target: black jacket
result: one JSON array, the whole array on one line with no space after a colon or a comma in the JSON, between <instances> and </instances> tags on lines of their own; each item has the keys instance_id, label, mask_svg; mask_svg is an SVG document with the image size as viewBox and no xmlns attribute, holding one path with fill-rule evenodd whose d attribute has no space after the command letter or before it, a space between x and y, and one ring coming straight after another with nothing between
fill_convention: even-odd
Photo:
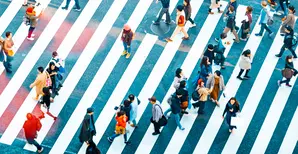
<instances>
[{"instance_id":1,"label":"black jacket","mask_svg":"<svg viewBox=\"0 0 298 154\"><path fill-rule=\"evenodd\" d=\"M211 65L214 59L214 52L212 51L210 51L207 49L204 54L205 57L206 55L209 59L209 63L210 61Z\"/></svg>"},{"instance_id":2,"label":"black jacket","mask_svg":"<svg viewBox=\"0 0 298 154\"><path fill-rule=\"evenodd\" d=\"M170 0L158 0L161 1L163 8L169 8Z\"/></svg>"},{"instance_id":3,"label":"black jacket","mask_svg":"<svg viewBox=\"0 0 298 154\"><path fill-rule=\"evenodd\" d=\"M181 107L180 109L181 100L176 96L178 95L173 95L171 101L172 102L171 105L172 112L173 114L177 114L181 112Z\"/></svg>"},{"instance_id":4,"label":"black jacket","mask_svg":"<svg viewBox=\"0 0 298 154\"><path fill-rule=\"evenodd\" d=\"M96 129L94 123L93 115L86 114L82 123L82 125L79 136L80 142L90 141L92 138L96 133ZM93 126L94 130L91 130L91 125ZM91 120L91 124L90 122Z\"/></svg>"}]
</instances>

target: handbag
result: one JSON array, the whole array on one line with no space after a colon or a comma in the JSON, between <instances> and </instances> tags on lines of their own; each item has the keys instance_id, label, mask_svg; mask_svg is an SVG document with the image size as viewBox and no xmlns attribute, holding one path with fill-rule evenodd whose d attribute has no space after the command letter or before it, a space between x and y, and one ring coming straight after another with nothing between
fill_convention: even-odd
<instances>
[{"instance_id":1,"label":"handbag","mask_svg":"<svg viewBox=\"0 0 298 154\"><path fill-rule=\"evenodd\" d=\"M294 71L292 69L286 68L282 70L282 76L288 79L291 78L292 78L292 77L294 73Z\"/></svg>"},{"instance_id":2,"label":"handbag","mask_svg":"<svg viewBox=\"0 0 298 154\"><path fill-rule=\"evenodd\" d=\"M185 101L180 104L181 109L186 109L188 106L188 101Z\"/></svg>"},{"instance_id":3,"label":"handbag","mask_svg":"<svg viewBox=\"0 0 298 154\"><path fill-rule=\"evenodd\" d=\"M11 57L14 56L14 51L13 50L9 50L7 53L7 55Z\"/></svg>"},{"instance_id":4,"label":"handbag","mask_svg":"<svg viewBox=\"0 0 298 154\"><path fill-rule=\"evenodd\" d=\"M162 116L159 120L158 123L160 126L165 126L167 123L168 122L166 117L163 115ZM163 114L163 112L162 109L158 104L157 107L158 105L161 110Z\"/></svg>"}]
</instances>

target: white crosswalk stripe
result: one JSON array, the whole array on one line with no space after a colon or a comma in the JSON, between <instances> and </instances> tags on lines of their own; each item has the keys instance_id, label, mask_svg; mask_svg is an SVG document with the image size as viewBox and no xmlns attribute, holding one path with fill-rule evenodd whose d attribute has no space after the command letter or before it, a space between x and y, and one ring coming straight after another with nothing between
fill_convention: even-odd
<instances>
[{"instance_id":1,"label":"white crosswalk stripe","mask_svg":"<svg viewBox=\"0 0 298 154\"><path fill-rule=\"evenodd\" d=\"M254 35L260 30L260 17L255 21L256 23L247 42L233 43L234 36L229 31L227 40L232 43L225 49L226 64L231 61L236 62L234 68L227 66L227 70L232 74L227 74L222 70L226 83L225 96L219 96L220 108L210 109L204 109L214 113L203 119L206 123L204 128L196 128L197 114L195 110L191 109L188 115L183 115L180 121L185 130L173 129L173 132L168 132L170 125L161 128L161 134L157 136L152 136L153 126L145 113L149 110L151 118L151 106L148 102L148 98L154 95L162 95L161 104L163 111L170 107L165 100L175 91L172 84L175 72L168 71L172 63L182 68L185 76L190 80L194 78L193 73L208 44L214 44L213 38L221 35L214 32L222 31L223 15L218 13L207 15L200 21L196 21L197 28L189 29L190 25L188 21L185 27L190 36L190 41L183 41L179 33L171 43L161 43L160 37L146 32L149 26L143 26L157 16L159 12L151 13L150 8L157 7L155 1L139 0L131 13L125 12L127 8L132 9L128 0L115 0L107 7L107 3L101 0L88 0L75 21L72 21L71 25L58 47L57 51L60 57L68 62L71 58L72 50L83 38L87 40L75 62L71 65L58 96L54 97L54 102L51 106L50 112L64 122L56 122L48 115L41 119L42 127L35 140L46 148L46 153L54 154L67 153L85 153L87 145L78 141L78 133L87 108L91 106L101 108L96 114L95 126L97 133L93 138L94 143L99 147L104 147L102 152L111 154L126 153L156 153L156 147L160 148L161 153L184 153L210 153L210 147L218 147L219 129L227 129L221 116L224 108L229 98L240 95L244 93L248 94L241 106L241 120L243 121L233 133L226 135L225 145L221 145L216 151L220 153L238 153L241 147L245 147L251 153L264 153L269 149L275 148L279 153L292 153L297 143L297 109L288 113L284 110L288 104L294 104L290 97L297 94L296 77L295 75L290 82L293 87L269 85L274 81L282 76L274 77L274 71L279 71L279 59L273 56L279 51L283 44L284 37L279 35L280 27L274 39L269 41L267 36L258 37ZM75 14L70 10L62 10L61 6L65 6L65 0L50 17L48 21L41 20L37 22L47 22L26 56L21 57L22 61L10 78L6 86L1 87L0 100L0 120L4 122L0 126L0 142L11 146L17 141L23 126L27 113L32 112L37 107L38 103L31 98L35 96L35 87L26 93L23 100L15 110L13 118L7 117L11 112L8 107L18 100L18 91L28 85L27 81L35 78L29 74L46 53L62 25ZM142 101L139 106L136 120L140 128L127 127L128 132L127 137L133 146L124 144L123 137L117 137L111 145L105 138L114 132L115 114L114 107L119 105L131 91ZM249 83L253 88L247 90L242 87L244 83L236 78L239 72L240 52L250 48L254 62L261 64L260 70L250 70L259 72L253 81ZM23 1L19 0L12 0L0 18L0 34L10 29L10 23L23 15L21 10ZM116 37L112 37L116 27L126 23L131 26L136 35L136 39L132 43L132 51L130 59L120 56L123 49L121 36L119 28ZM249 138L253 144L245 146L246 135L252 132L249 126L255 124L250 122L259 115L258 110L259 104L263 98L272 98L271 106L265 112L265 119L258 123L259 129L255 137ZM27 43L26 39L29 27L21 23L13 33L14 47L16 54L20 54L19 50ZM111 39L116 41L106 54L98 68L92 68L95 74L87 79L83 77L90 71L88 68L95 63L97 54ZM86 89L74 103L73 111L64 111L71 103L71 96L75 94L80 82L87 83ZM203 0L191 1L192 9L192 18L201 17L200 13L206 11L201 7L205 5ZM279 126L283 128L285 136L278 136L280 145L273 147L268 146L273 137L277 136L276 130ZM236 25L240 28L247 6L239 5L237 10ZM169 9L172 19L176 18L176 5L182 5L181 1L172 0ZM89 38L85 37L84 33L96 20L100 20ZM51 0L43 0L42 5L50 13L53 8ZM106 85L116 76L120 79L109 90ZM25 142L23 150L36 151L35 146ZM185 57L179 57L175 59L181 48L186 47ZM273 43L269 49L260 49L264 41ZM288 123L280 123L284 114L290 114ZM1 79L6 78L5 69L1 64L0 69ZM202 133L196 137L191 135L195 129L200 129ZM268 88L277 91L275 95L264 93ZM261 61L256 55L260 52L266 55ZM222 10L229 4L225 1L221 1ZM213 70L220 70L220 66L212 65ZM97 14L104 12L102 19L98 19ZM293 60L294 67L298 67L298 60ZM150 63L150 57L157 57L155 61ZM69 8L73 7L75 3L71 1ZM280 62L284 67L284 57ZM170 142L162 142L164 137ZM100 96L108 100L99 100ZM187 43L194 40L191 46ZM189 88L190 96L193 89ZM258 14L254 12L253 19ZM65 120L65 114L70 118ZM6 118L12 119L7 123ZM239 50L237 56L233 55ZM135 142L136 137L140 142ZM160 55L156 55L157 49ZM170 25L172 31L174 26ZM143 77L144 69L146 73ZM151 66L146 65L149 62ZM190 149L181 149L185 147Z\"/></svg>"}]
</instances>

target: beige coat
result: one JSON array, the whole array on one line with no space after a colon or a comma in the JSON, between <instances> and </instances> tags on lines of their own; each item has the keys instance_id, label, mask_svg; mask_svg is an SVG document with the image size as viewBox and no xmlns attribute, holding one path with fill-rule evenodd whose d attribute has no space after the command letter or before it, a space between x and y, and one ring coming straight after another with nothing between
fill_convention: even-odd
<instances>
[{"instance_id":1,"label":"beige coat","mask_svg":"<svg viewBox=\"0 0 298 154\"><path fill-rule=\"evenodd\" d=\"M47 74L45 73L39 73L36 78L36 80L31 84L31 88L32 87L36 86L36 93L37 95L41 95L43 94L42 90L46 85Z\"/></svg>"},{"instance_id":2,"label":"beige coat","mask_svg":"<svg viewBox=\"0 0 298 154\"><path fill-rule=\"evenodd\" d=\"M215 82L214 75L213 75L209 77L208 76L207 84L206 82L206 87L210 89L214 87ZM219 82L219 87L220 91L223 91L225 88L223 76L221 74Z\"/></svg>"},{"instance_id":3,"label":"beige coat","mask_svg":"<svg viewBox=\"0 0 298 154\"><path fill-rule=\"evenodd\" d=\"M281 33L285 33L285 28L287 25L291 27L293 30L294 28L295 22L295 18L294 14L288 14L285 21L282 23L282 26L280 31Z\"/></svg>"},{"instance_id":4,"label":"beige coat","mask_svg":"<svg viewBox=\"0 0 298 154\"><path fill-rule=\"evenodd\" d=\"M252 62L250 57L246 57L243 55L241 55L241 58L239 64L240 68L245 70L250 69L251 69L251 64Z\"/></svg>"}]
</instances>

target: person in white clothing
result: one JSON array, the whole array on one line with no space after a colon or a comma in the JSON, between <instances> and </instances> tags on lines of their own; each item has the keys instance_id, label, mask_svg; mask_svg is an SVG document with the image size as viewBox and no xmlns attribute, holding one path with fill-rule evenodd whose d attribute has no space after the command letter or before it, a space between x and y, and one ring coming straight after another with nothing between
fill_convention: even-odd
<instances>
[{"instance_id":1,"label":"person in white clothing","mask_svg":"<svg viewBox=\"0 0 298 154\"><path fill-rule=\"evenodd\" d=\"M224 12L220 10L221 5L220 4L220 0L211 0L211 2L208 13L210 14L214 14L214 12L212 12L212 8L213 9L217 8L218 12L218 13L222 13Z\"/></svg>"},{"instance_id":2,"label":"person in white clothing","mask_svg":"<svg viewBox=\"0 0 298 154\"><path fill-rule=\"evenodd\" d=\"M130 117L130 123L131 127L133 127L137 128L136 119L138 110L138 106L140 103L140 101L135 95L131 94L128 96L128 100L131 102L130 106L131 104Z\"/></svg>"}]
</instances>

